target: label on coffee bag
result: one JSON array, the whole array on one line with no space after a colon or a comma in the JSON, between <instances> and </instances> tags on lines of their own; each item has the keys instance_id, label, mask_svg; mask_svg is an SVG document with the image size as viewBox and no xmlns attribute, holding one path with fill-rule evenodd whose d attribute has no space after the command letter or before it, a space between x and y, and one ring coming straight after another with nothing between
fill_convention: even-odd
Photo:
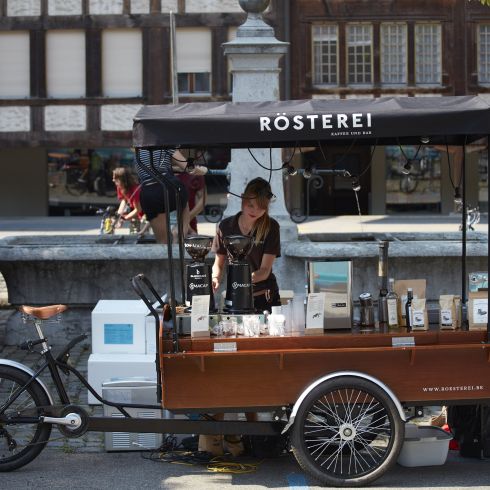
<instances>
[{"instance_id":1,"label":"label on coffee bag","mask_svg":"<svg viewBox=\"0 0 490 490\"><path fill-rule=\"evenodd\" d=\"M479 324L484 324L488 322L488 299L473 299L473 322Z\"/></svg>"},{"instance_id":2,"label":"label on coffee bag","mask_svg":"<svg viewBox=\"0 0 490 490\"><path fill-rule=\"evenodd\" d=\"M441 326L447 326L445 327L451 326L453 325L452 310L450 309L441 309L440 314Z\"/></svg>"},{"instance_id":3,"label":"label on coffee bag","mask_svg":"<svg viewBox=\"0 0 490 490\"><path fill-rule=\"evenodd\" d=\"M414 308L411 314L412 318L412 326L415 327L423 327L424 325L424 310L416 310Z\"/></svg>"}]
</instances>

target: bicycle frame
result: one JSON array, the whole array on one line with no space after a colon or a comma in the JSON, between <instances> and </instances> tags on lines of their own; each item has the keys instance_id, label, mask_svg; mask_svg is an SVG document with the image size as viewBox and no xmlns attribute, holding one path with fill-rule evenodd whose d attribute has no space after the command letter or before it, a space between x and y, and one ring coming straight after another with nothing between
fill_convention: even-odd
<instances>
[{"instance_id":1,"label":"bicycle frame","mask_svg":"<svg viewBox=\"0 0 490 490\"><path fill-rule=\"evenodd\" d=\"M65 373L73 373L78 379L92 394L102 404L115 407L125 418L103 417L92 417L87 415L87 431L114 432L180 433L187 434L203 433L210 434L237 434L276 435L280 434L285 422L261 422L217 421L208 416L208 420L149 419L132 417L124 408L162 409L162 405L118 403L102 398L79 371L67 363L69 352L74 346L86 338L85 334L79 336L67 344L59 355L55 359L42 333L40 322L34 321L40 339L36 341L28 341L21 345L34 353L32 346L41 343L43 347L41 355L45 357L45 362L33 373L28 381L11 395L8 402L0 408L0 422L3 419L5 412L31 384L37 382L41 373L48 369L55 386L60 402L60 406L55 405L43 407L48 417L59 417L62 409L68 405L73 407L60 374L60 370ZM44 416L26 417L22 415L6 419L7 424L37 424L44 421ZM225 411L224 407L215 411ZM47 422L57 423L48 419Z\"/></svg>"}]
</instances>

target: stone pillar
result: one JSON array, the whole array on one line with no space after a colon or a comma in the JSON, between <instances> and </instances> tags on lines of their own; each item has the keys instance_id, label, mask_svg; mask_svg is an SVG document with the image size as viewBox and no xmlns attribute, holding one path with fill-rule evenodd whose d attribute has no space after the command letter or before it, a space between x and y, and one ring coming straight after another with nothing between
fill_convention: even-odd
<instances>
[{"instance_id":1,"label":"stone pillar","mask_svg":"<svg viewBox=\"0 0 490 490\"><path fill-rule=\"evenodd\" d=\"M275 38L273 28L263 21L262 14L269 4L269 0L239 0L240 5L248 14L247 20L238 28L236 39L223 44L224 52L231 62L233 79L233 102L249 102L274 101L279 99L279 60L287 51L289 43L279 41ZM259 176L270 181L273 192L277 197L270 207L270 214L280 222L282 240L289 240L297 238L297 227L290 219L284 201L281 149L251 149L253 157L247 149L232 149L229 169L231 173L230 192L240 196L249 180ZM241 203L238 197L230 195L224 216L236 214L240 209ZM276 169L271 173L258 165L254 158L264 167Z\"/></svg>"}]
</instances>

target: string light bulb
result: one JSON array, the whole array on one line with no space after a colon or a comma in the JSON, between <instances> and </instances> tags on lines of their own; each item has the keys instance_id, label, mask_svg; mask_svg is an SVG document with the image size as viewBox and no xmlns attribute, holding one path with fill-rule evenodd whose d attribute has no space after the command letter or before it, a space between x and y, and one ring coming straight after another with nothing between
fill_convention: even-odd
<instances>
[{"instance_id":1,"label":"string light bulb","mask_svg":"<svg viewBox=\"0 0 490 490\"><path fill-rule=\"evenodd\" d=\"M356 177L354 177L351 182L352 187L353 191L357 193L358 192L361 190L361 186L358 178Z\"/></svg>"},{"instance_id":2,"label":"string light bulb","mask_svg":"<svg viewBox=\"0 0 490 490\"><path fill-rule=\"evenodd\" d=\"M283 172L284 174L290 176L295 176L297 173L297 169L293 166L287 163L284 163L283 168L282 166Z\"/></svg>"},{"instance_id":3,"label":"string light bulb","mask_svg":"<svg viewBox=\"0 0 490 490\"><path fill-rule=\"evenodd\" d=\"M428 144L430 142L430 138L427 136L421 136L420 139L421 143L424 144Z\"/></svg>"},{"instance_id":4,"label":"string light bulb","mask_svg":"<svg viewBox=\"0 0 490 490\"><path fill-rule=\"evenodd\" d=\"M454 199L454 203L459 206L460 205L462 204L462 198L459 186L455 188Z\"/></svg>"},{"instance_id":5,"label":"string light bulb","mask_svg":"<svg viewBox=\"0 0 490 490\"><path fill-rule=\"evenodd\" d=\"M310 179L312 175L312 168L309 166L304 169L303 176L306 179Z\"/></svg>"},{"instance_id":6,"label":"string light bulb","mask_svg":"<svg viewBox=\"0 0 490 490\"><path fill-rule=\"evenodd\" d=\"M407 175L410 174L412 167L410 159L409 161L408 159L404 165L401 170L403 174Z\"/></svg>"}]
</instances>

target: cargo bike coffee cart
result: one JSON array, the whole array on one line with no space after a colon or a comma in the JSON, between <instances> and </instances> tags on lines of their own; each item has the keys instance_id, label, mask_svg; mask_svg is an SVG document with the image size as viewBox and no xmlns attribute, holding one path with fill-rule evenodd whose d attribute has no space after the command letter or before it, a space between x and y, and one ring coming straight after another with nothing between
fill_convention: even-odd
<instances>
[{"instance_id":1,"label":"cargo bike coffee cart","mask_svg":"<svg viewBox=\"0 0 490 490\"><path fill-rule=\"evenodd\" d=\"M40 329L41 322L67 307L22 308L35 319L40 339L24 345L30 348L40 343L58 391L59 401L55 402L36 372L24 365L0 359L0 470L14 469L28 463L41 451L48 439L51 424L56 424L65 435L76 437L87 431L222 434L288 435L294 455L303 470L324 484L336 486L363 486L379 478L397 461L404 439L407 408L424 405L477 403L486 405L490 400L490 355L489 330L469 331L466 326L454 331L443 331L435 328L422 332L408 332L405 327L388 331L378 329L368 334L355 330L326 332L322 335L244 338L194 338L179 336L175 327L170 333L162 328L158 311L152 306L155 299L176 318L176 297L173 268L169 266L169 304L164 304L143 274L132 279L134 287L147 304L155 318L157 342L156 370L159 407L175 413L272 412L271 421L233 421L164 419L153 420L130 417L126 410L134 405L103 402L119 408L125 418L89 417L82 407L71 404L57 370L74 372L96 397L101 399L77 371L67 364L68 351L80 338L75 339L56 359L52 355ZM231 148L256 148L354 144L371 146L393 144L465 145L490 135L490 107L482 98L454 97L329 101L316 100L251 103L198 103L143 107L134 119L134 141L137 157L141 149L226 147ZM466 304L466 216L462 215L462 303ZM20 427L33 434L25 447L20 448L15 436ZM27 396L31 403L17 411L15 401ZM463 206L467 203L464 178L462 184ZM168 247L169 263L172 264L172 247ZM150 161L150 171L154 172L154 162ZM182 261L182 242L179 248Z\"/></svg>"}]
</instances>

